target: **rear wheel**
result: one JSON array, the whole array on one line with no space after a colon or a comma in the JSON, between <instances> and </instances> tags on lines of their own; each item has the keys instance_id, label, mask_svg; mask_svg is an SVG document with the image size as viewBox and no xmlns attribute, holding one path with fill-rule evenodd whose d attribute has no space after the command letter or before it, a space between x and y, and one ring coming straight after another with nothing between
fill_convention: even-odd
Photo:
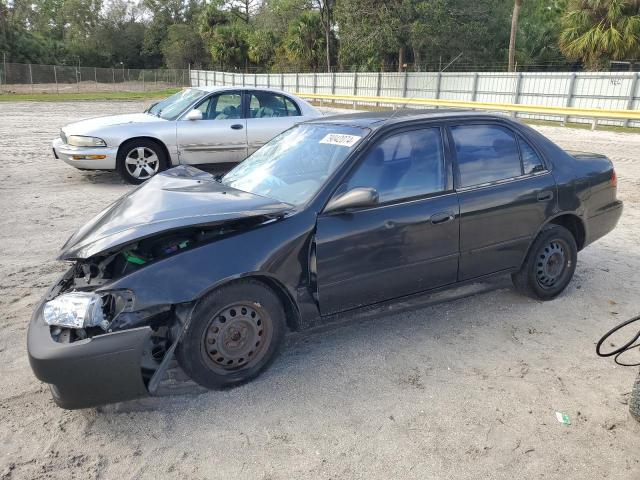
<instances>
[{"instance_id":1,"label":"rear wheel","mask_svg":"<svg viewBox=\"0 0 640 480\"><path fill-rule=\"evenodd\" d=\"M167 160L166 155L163 149L158 143L151 140L143 139L134 139L123 144L118 153L117 158L117 170L126 182L133 184L139 184L151 178L151 177L167 168Z\"/></svg>"},{"instance_id":2,"label":"rear wheel","mask_svg":"<svg viewBox=\"0 0 640 480\"><path fill-rule=\"evenodd\" d=\"M195 308L191 321L176 352L179 364L192 379L206 388L217 389L234 386L247 381L256 376L274 360L282 345L286 327L285 313L282 305L276 294L257 280L242 280L222 287L203 298Z\"/></svg>"},{"instance_id":3,"label":"rear wheel","mask_svg":"<svg viewBox=\"0 0 640 480\"><path fill-rule=\"evenodd\" d=\"M542 230L531 246L521 270L511 275L514 285L518 291L532 298L543 300L550 300L559 295L567 286L574 274L577 258L577 246L573 235L564 227L557 225L550 225Z\"/></svg>"}]
</instances>

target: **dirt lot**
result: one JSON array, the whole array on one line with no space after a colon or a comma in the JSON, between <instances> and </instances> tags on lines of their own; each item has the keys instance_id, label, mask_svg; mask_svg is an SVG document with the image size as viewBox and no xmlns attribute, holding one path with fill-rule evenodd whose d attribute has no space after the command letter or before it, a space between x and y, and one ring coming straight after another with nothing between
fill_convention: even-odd
<instances>
[{"instance_id":1,"label":"dirt lot","mask_svg":"<svg viewBox=\"0 0 640 480\"><path fill-rule=\"evenodd\" d=\"M26 356L26 333L29 316L40 296L65 266L53 260L59 247L75 228L129 189L114 174L79 172L52 158L49 143L62 125L78 118L103 114L140 111L141 103L0 103L0 203L3 213L0 217L0 478L226 478L242 479L461 478L640 479L640 426L630 418L626 404L636 370L618 367L595 356L594 343L605 330L640 311L640 135L539 127L563 147L609 154L617 166L620 196L627 204L618 229L580 254L576 276L565 294L553 302L543 303L523 298L507 287L442 304L355 321L317 333L294 336L274 366L254 382L230 391L164 397L97 410L65 411L54 406L47 388L32 376ZM556 421L555 410L570 414L571 426Z\"/></svg>"}]
</instances>

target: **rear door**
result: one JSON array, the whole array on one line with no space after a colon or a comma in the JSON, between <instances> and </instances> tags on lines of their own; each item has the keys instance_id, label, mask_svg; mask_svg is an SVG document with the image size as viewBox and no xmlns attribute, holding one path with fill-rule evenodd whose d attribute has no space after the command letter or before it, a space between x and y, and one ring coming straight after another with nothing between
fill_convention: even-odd
<instances>
[{"instance_id":1,"label":"rear door","mask_svg":"<svg viewBox=\"0 0 640 480\"><path fill-rule=\"evenodd\" d=\"M456 188L460 204L460 256L459 281L465 280L492 273L519 267L533 238L544 221L553 213L556 203L556 185L553 177L546 168L541 156L534 146L519 133L501 123L476 123L449 126L455 156Z\"/></svg>"},{"instance_id":2,"label":"rear door","mask_svg":"<svg viewBox=\"0 0 640 480\"><path fill-rule=\"evenodd\" d=\"M379 195L380 203L373 207L319 215L315 240L319 303L322 315L334 313L426 290L455 282L458 268L459 212L458 202L445 155L443 131L438 127L419 128L393 134L381 140L370 148L344 183L337 191L342 192L357 187L375 188Z\"/></svg>"},{"instance_id":3,"label":"rear door","mask_svg":"<svg viewBox=\"0 0 640 480\"><path fill-rule=\"evenodd\" d=\"M305 120L300 109L294 100L284 94L262 91L247 91L247 126L248 154L252 153L274 137L292 126Z\"/></svg>"},{"instance_id":4,"label":"rear door","mask_svg":"<svg viewBox=\"0 0 640 480\"><path fill-rule=\"evenodd\" d=\"M190 120L182 119L177 121L177 135L180 163L187 164L234 163L242 161L247 155L247 138L246 119L244 115L244 97L241 91L226 91L209 96L194 108L202 111L203 120Z\"/></svg>"}]
</instances>

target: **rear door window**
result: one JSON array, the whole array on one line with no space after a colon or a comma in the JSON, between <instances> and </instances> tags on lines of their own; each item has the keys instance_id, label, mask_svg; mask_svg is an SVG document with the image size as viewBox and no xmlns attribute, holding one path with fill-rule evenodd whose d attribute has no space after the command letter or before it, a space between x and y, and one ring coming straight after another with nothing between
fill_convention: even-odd
<instances>
[{"instance_id":1,"label":"rear door window","mask_svg":"<svg viewBox=\"0 0 640 480\"><path fill-rule=\"evenodd\" d=\"M459 172L460 187L467 187L512 178L522 175L522 168L517 141L513 133L507 128L497 125L464 125L451 127L454 142Z\"/></svg>"},{"instance_id":2,"label":"rear door window","mask_svg":"<svg viewBox=\"0 0 640 480\"><path fill-rule=\"evenodd\" d=\"M251 94L250 105L250 118L263 118L284 117L289 116L287 107L283 96L266 92L254 92Z\"/></svg>"}]
</instances>

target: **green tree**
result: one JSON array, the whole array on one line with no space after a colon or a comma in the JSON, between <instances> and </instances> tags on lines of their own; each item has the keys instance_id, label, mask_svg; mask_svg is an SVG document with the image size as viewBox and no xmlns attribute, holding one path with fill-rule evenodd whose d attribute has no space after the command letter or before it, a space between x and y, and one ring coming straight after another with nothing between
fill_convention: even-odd
<instances>
[{"instance_id":1,"label":"green tree","mask_svg":"<svg viewBox=\"0 0 640 480\"><path fill-rule=\"evenodd\" d=\"M248 57L251 62L267 71L268 71L275 59L277 49L280 42L274 31L266 29L256 29L250 31L247 36L248 50Z\"/></svg>"},{"instance_id":2,"label":"green tree","mask_svg":"<svg viewBox=\"0 0 640 480\"><path fill-rule=\"evenodd\" d=\"M560 38L560 48L567 57L573 60L581 60L589 69L600 69L606 66L610 60L634 59L640 57L640 0L572 0L564 17L563 22L564 29Z\"/></svg>"},{"instance_id":3,"label":"green tree","mask_svg":"<svg viewBox=\"0 0 640 480\"><path fill-rule=\"evenodd\" d=\"M248 47L247 36L248 32L246 26L240 23L232 23L217 27L209 34L209 49L213 64L225 68L235 69L246 66L248 62Z\"/></svg>"},{"instance_id":4,"label":"green tree","mask_svg":"<svg viewBox=\"0 0 640 480\"><path fill-rule=\"evenodd\" d=\"M189 65L202 66L203 61L206 57L201 36L190 25L184 24L176 24L168 27L167 37L163 43L162 48L164 59L164 63L168 68L184 69L189 67Z\"/></svg>"},{"instance_id":5,"label":"green tree","mask_svg":"<svg viewBox=\"0 0 640 480\"><path fill-rule=\"evenodd\" d=\"M525 2L522 10L517 42L516 59L520 66L534 65L538 66L547 65L549 69L558 68L558 66L566 63L558 45L559 38L562 30L562 17L566 9L567 0L538 0Z\"/></svg>"},{"instance_id":6,"label":"green tree","mask_svg":"<svg viewBox=\"0 0 640 480\"><path fill-rule=\"evenodd\" d=\"M303 13L294 23L291 24L284 42L285 50L288 58L294 67L300 70L307 71L318 71L325 63L325 48L324 31L319 13L315 11Z\"/></svg>"}]
</instances>

